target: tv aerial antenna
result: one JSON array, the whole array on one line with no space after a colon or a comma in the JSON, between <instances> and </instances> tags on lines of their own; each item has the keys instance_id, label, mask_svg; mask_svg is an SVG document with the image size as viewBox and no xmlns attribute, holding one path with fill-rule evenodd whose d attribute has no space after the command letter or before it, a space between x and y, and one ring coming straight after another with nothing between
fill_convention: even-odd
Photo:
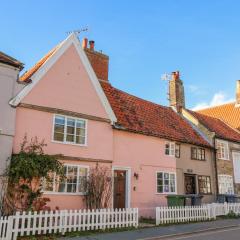
<instances>
[{"instance_id":1,"label":"tv aerial antenna","mask_svg":"<svg viewBox=\"0 0 240 240\"><path fill-rule=\"evenodd\" d=\"M82 33L83 32L87 32L89 30L88 27L83 28L70 31L65 32L68 34L68 35L72 33L74 33L78 35Z\"/></svg>"},{"instance_id":2,"label":"tv aerial antenna","mask_svg":"<svg viewBox=\"0 0 240 240\"><path fill-rule=\"evenodd\" d=\"M168 85L167 96L167 100L171 99L170 98L170 91L169 86L170 84L169 83L172 78L172 74L168 73L165 73L161 75L161 80L166 81Z\"/></svg>"}]
</instances>

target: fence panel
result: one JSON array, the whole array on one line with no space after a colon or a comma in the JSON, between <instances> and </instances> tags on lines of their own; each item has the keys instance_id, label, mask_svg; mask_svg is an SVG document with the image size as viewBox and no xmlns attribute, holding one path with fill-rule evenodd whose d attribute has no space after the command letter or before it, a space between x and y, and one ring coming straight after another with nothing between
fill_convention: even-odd
<instances>
[{"instance_id":1,"label":"fence panel","mask_svg":"<svg viewBox=\"0 0 240 240\"><path fill-rule=\"evenodd\" d=\"M194 206L174 207L157 207L156 210L156 225L162 224L177 223L185 222L200 221L209 220L213 218L212 216L211 207L210 205L202 205L200 206Z\"/></svg>"},{"instance_id":2,"label":"fence panel","mask_svg":"<svg viewBox=\"0 0 240 240\"><path fill-rule=\"evenodd\" d=\"M111 209L83 210L66 210L56 211L24 212L21 213L17 212L14 216L4 217L0 217L0 240L16 240L18 236L24 236L44 234L59 233L64 234L71 231L79 231L94 230L110 228L137 227L138 225L138 208L129 208L127 209Z\"/></svg>"}]
</instances>

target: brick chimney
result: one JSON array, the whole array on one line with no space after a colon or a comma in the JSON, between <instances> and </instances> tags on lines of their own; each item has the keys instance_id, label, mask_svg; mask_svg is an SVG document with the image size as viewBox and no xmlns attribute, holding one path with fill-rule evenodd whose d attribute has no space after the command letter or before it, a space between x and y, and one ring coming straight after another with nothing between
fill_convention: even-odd
<instances>
[{"instance_id":1,"label":"brick chimney","mask_svg":"<svg viewBox=\"0 0 240 240\"><path fill-rule=\"evenodd\" d=\"M239 105L240 105L240 80L237 80L236 93L236 104Z\"/></svg>"},{"instance_id":2,"label":"brick chimney","mask_svg":"<svg viewBox=\"0 0 240 240\"><path fill-rule=\"evenodd\" d=\"M179 71L174 71L176 72L172 72L172 76L170 81L169 82L169 102L170 106L175 108L178 111L176 112L181 112L181 108L185 108L185 101L184 88L182 80L180 79L180 75Z\"/></svg>"},{"instance_id":3,"label":"brick chimney","mask_svg":"<svg viewBox=\"0 0 240 240\"><path fill-rule=\"evenodd\" d=\"M88 45L88 40L85 38L84 38L82 43L82 47L84 50L88 58L97 77L100 80L108 81L108 71L109 61L109 57L101 52L96 51L95 48L95 42L93 41L89 41L89 48Z\"/></svg>"}]
</instances>

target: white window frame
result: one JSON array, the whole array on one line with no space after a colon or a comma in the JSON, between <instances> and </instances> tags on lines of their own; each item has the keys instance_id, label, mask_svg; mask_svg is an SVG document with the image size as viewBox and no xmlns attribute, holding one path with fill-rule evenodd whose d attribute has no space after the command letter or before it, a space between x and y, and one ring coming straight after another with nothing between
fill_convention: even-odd
<instances>
[{"instance_id":1,"label":"white window frame","mask_svg":"<svg viewBox=\"0 0 240 240\"><path fill-rule=\"evenodd\" d=\"M238 151L234 151L233 150L232 155L234 170L234 177L235 183L240 183L240 162L239 164L240 160L240 152Z\"/></svg>"},{"instance_id":2,"label":"white window frame","mask_svg":"<svg viewBox=\"0 0 240 240\"><path fill-rule=\"evenodd\" d=\"M55 143L65 144L70 145L81 146L86 147L87 145L88 137L87 139L88 133L88 121L87 119L79 118L74 117L65 115L58 114L54 114L53 120L52 135L52 142ZM86 143L82 144L71 142L66 141L67 132L67 118L70 118L76 120L80 120L85 122L85 142ZM65 118L64 133L64 141L60 141L54 140L54 136L55 122L55 118L57 117L63 117Z\"/></svg>"},{"instance_id":3,"label":"white window frame","mask_svg":"<svg viewBox=\"0 0 240 240\"><path fill-rule=\"evenodd\" d=\"M163 171L159 170L160 171L156 171L156 194L160 195L164 195L168 194L169 195L173 195L177 193L177 179L176 172L167 171ZM164 174L166 173L170 175L170 174L174 174L175 176L175 192L165 192L163 191L162 193L158 192L158 173L162 173L163 175L163 182L164 184ZM170 177L169 179L169 188L170 186ZM163 189L164 191L164 186L166 185L163 184Z\"/></svg>"},{"instance_id":4,"label":"white window frame","mask_svg":"<svg viewBox=\"0 0 240 240\"><path fill-rule=\"evenodd\" d=\"M82 195L80 196L87 194L84 192L56 192L55 189L56 174L54 172L53 187L53 191L47 191L43 191L44 194L55 195ZM87 178L89 175L89 166L87 165L68 164L64 164L64 166L74 167L78 167L78 171L77 171L79 175L79 168L86 168L87 170ZM79 176L78 174L77 181L77 186L75 187L78 187L79 181L78 182L79 178ZM43 190L44 190L44 186L43 186ZM44 185L44 183L42 184Z\"/></svg>"},{"instance_id":5,"label":"white window frame","mask_svg":"<svg viewBox=\"0 0 240 240\"><path fill-rule=\"evenodd\" d=\"M165 155L172 157L175 157L175 142L173 142L167 141L169 142L165 142L165 149L164 147ZM166 145L169 144L169 154L166 154Z\"/></svg>"},{"instance_id":6,"label":"white window frame","mask_svg":"<svg viewBox=\"0 0 240 240\"><path fill-rule=\"evenodd\" d=\"M234 194L234 187L233 176L231 175L223 174L219 174L218 177L219 193L222 194L227 194L231 195ZM228 190L229 187L230 191L222 191L222 189ZM223 187L219 186L223 183L225 183ZM220 177L224 178L222 179L224 180L220 181ZM227 184L232 185L231 187L227 186ZM227 180L231 180L231 182L229 181L228 183Z\"/></svg>"},{"instance_id":7,"label":"white window frame","mask_svg":"<svg viewBox=\"0 0 240 240\"><path fill-rule=\"evenodd\" d=\"M227 141L221 140L217 140L217 153L218 159L225 160L229 160L230 158L229 145ZM223 146L218 146L220 145L222 145L220 144L226 145L222 147ZM219 158L219 154L220 152L220 156Z\"/></svg>"}]
</instances>

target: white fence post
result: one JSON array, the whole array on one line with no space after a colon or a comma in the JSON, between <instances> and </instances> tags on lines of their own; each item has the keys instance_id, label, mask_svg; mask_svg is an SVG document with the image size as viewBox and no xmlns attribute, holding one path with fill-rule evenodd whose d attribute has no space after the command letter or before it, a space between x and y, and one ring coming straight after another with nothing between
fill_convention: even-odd
<instances>
[{"instance_id":1,"label":"white fence post","mask_svg":"<svg viewBox=\"0 0 240 240\"><path fill-rule=\"evenodd\" d=\"M160 223L160 207L156 207L156 225L159 225Z\"/></svg>"},{"instance_id":2,"label":"white fence post","mask_svg":"<svg viewBox=\"0 0 240 240\"><path fill-rule=\"evenodd\" d=\"M224 215L228 215L229 213L228 203L226 202L224 202Z\"/></svg>"},{"instance_id":3,"label":"white fence post","mask_svg":"<svg viewBox=\"0 0 240 240\"><path fill-rule=\"evenodd\" d=\"M8 219L6 231L6 240L11 240L12 239L13 229L13 216L9 216Z\"/></svg>"}]
</instances>

